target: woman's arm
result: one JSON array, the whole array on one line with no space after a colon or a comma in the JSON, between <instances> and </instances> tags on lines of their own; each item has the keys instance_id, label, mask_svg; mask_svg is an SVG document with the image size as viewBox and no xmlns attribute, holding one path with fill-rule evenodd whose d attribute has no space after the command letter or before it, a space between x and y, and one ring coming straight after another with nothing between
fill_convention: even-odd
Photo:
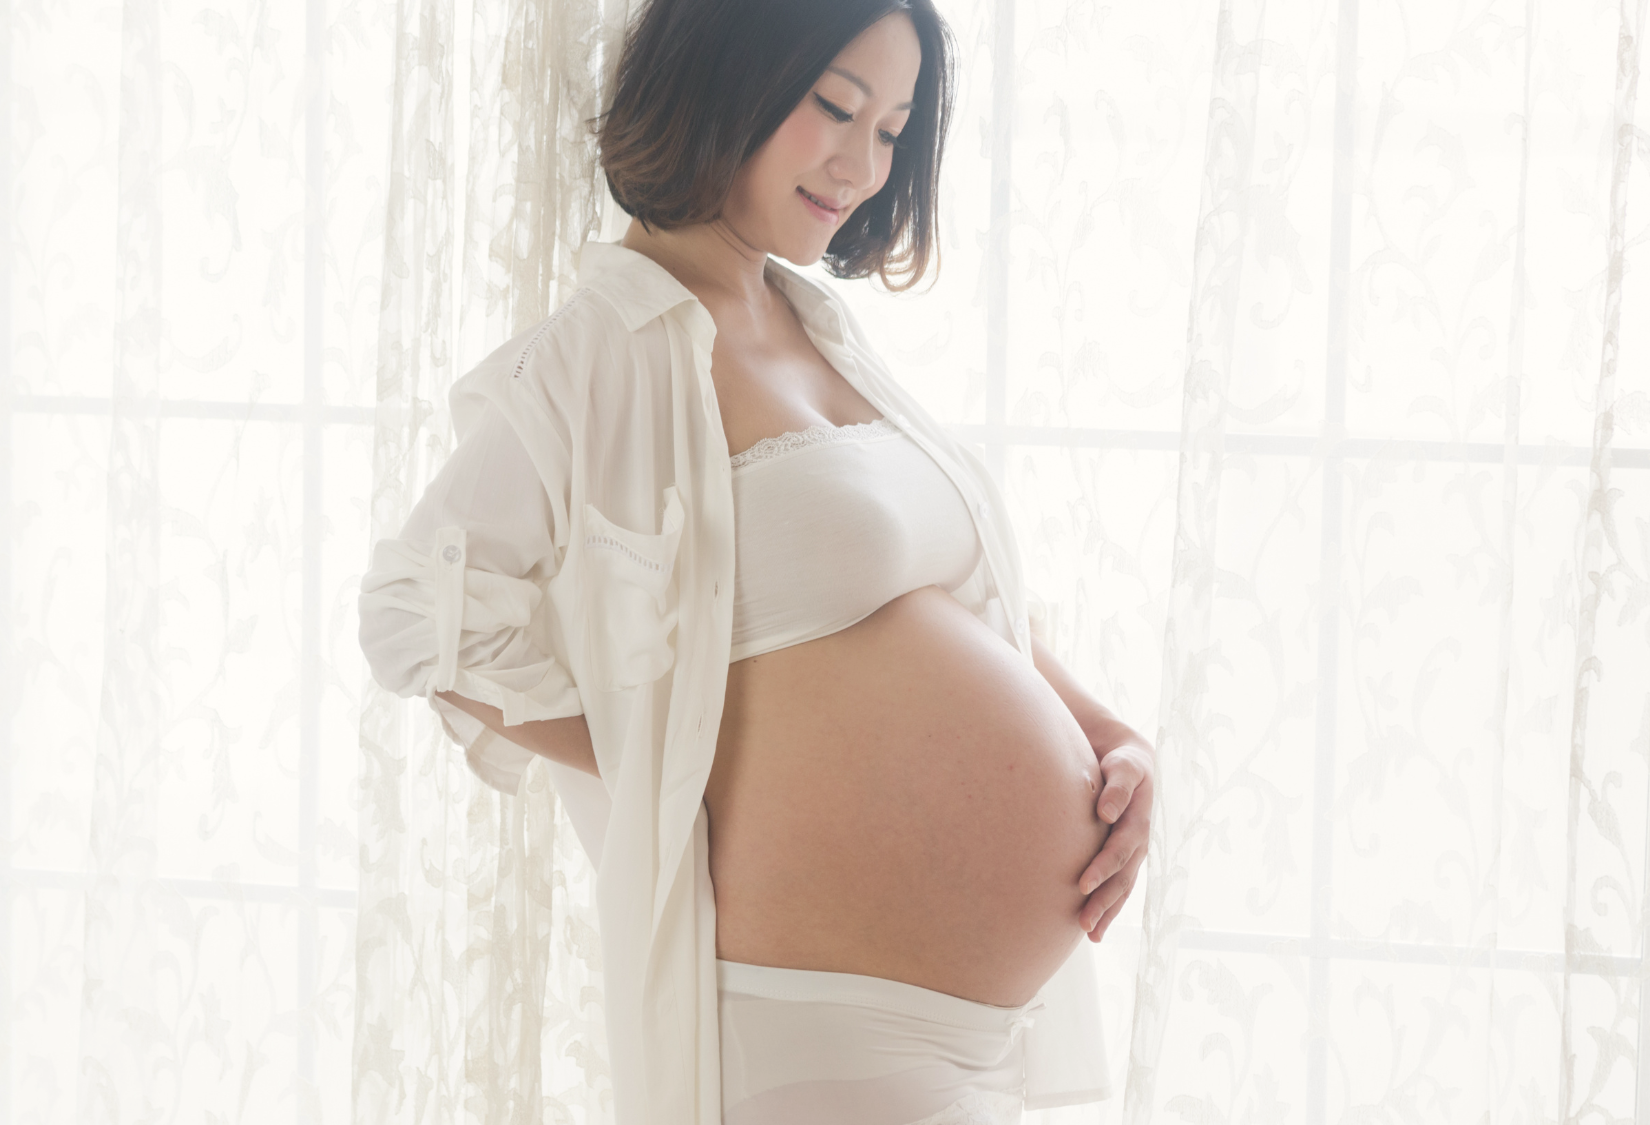
<instances>
[{"instance_id":1,"label":"woman's arm","mask_svg":"<svg viewBox=\"0 0 1650 1125\"><path fill-rule=\"evenodd\" d=\"M570 669L559 657L554 635L559 626L546 586L560 564L555 532L565 506L541 478L530 450L502 405L489 401L416 502L398 535L378 540L361 581L359 641L375 681L401 698L425 698L484 783L505 792L516 793L521 771L535 753L595 774L595 761L584 722L568 722L583 710ZM528 720L505 728L504 713Z\"/></svg>"},{"instance_id":2,"label":"woman's arm","mask_svg":"<svg viewBox=\"0 0 1650 1125\"><path fill-rule=\"evenodd\" d=\"M559 719L532 720L511 726L504 725L502 710L451 691L436 691L434 695L477 719L494 732L522 747L553 761L576 768L599 778L599 771L587 723L582 713Z\"/></svg>"},{"instance_id":3,"label":"woman's arm","mask_svg":"<svg viewBox=\"0 0 1650 1125\"><path fill-rule=\"evenodd\" d=\"M1033 657L1036 668L1050 684L1071 712L1091 742L1105 741L1106 737L1124 732L1137 738L1137 734L1125 725L1096 698L1085 690L1036 635L1032 633L1031 640Z\"/></svg>"},{"instance_id":4,"label":"woman's arm","mask_svg":"<svg viewBox=\"0 0 1650 1125\"><path fill-rule=\"evenodd\" d=\"M1080 923L1093 942L1099 941L1124 904L1134 885L1147 850L1153 793L1154 749L1146 739L1125 724L1082 687L1035 634L1031 641L1035 666L1063 700L1083 730L1100 763L1103 785L1096 804L1100 818L1113 826L1098 854L1079 878L1079 891L1090 896L1080 914Z\"/></svg>"}]
</instances>

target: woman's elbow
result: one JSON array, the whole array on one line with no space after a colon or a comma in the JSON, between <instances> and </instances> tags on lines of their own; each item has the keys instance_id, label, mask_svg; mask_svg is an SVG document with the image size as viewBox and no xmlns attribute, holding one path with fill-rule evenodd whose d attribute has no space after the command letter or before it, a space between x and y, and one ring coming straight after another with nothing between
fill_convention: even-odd
<instances>
[{"instance_id":1,"label":"woman's elbow","mask_svg":"<svg viewBox=\"0 0 1650 1125\"><path fill-rule=\"evenodd\" d=\"M528 721L507 726L501 709L449 691L437 691L433 695L472 716L500 736L540 756L583 771L599 778L600 774L587 722L582 713L560 718Z\"/></svg>"}]
</instances>

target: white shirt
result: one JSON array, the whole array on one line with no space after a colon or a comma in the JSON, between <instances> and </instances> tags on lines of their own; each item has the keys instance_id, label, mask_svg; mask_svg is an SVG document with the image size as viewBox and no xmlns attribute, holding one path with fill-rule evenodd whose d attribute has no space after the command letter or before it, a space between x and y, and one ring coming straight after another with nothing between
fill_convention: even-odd
<instances>
[{"instance_id":1,"label":"white shirt","mask_svg":"<svg viewBox=\"0 0 1650 1125\"><path fill-rule=\"evenodd\" d=\"M584 714L601 778L549 760L546 765L596 871L615 1125L719 1125L721 1119L714 896L708 868L708 822L702 799L720 725L730 654L735 555L731 467L710 368L715 325L706 308L661 265L619 244L590 240L578 252L578 288L554 314L501 346L453 385L449 397L459 444L412 512L399 538L376 542L360 598L361 644L376 681L402 697L426 697L475 772L489 785L513 794L532 754L432 694L446 689L500 708L506 724ZM1027 599L1009 513L983 462L939 426L882 365L853 314L831 290L771 258L766 267L825 360L944 470L969 508L983 550L977 568L952 595L1031 661ZM1026 1037L1028 1109L1096 1101L1110 1096L1090 943L1085 939L1038 995L1046 1003Z\"/></svg>"}]
</instances>

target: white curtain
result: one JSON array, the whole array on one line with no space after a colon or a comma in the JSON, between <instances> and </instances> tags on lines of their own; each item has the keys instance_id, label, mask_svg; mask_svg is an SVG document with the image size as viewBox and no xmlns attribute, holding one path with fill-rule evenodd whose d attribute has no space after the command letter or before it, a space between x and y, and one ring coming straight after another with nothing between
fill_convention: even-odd
<instances>
[{"instance_id":1,"label":"white curtain","mask_svg":"<svg viewBox=\"0 0 1650 1125\"><path fill-rule=\"evenodd\" d=\"M352 1115L355 1122L595 1122L611 1120L593 870L542 769L529 770L516 797L502 797L476 780L425 704L410 705L362 679L359 897L355 949ZM554 310L575 286L573 254L588 237L599 237L606 189L584 123L601 109L602 76L623 37L626 0L398 0L395 22L371 482L370 538L394 537L453 444L446 391L468 366Z\"/></svg>"},{"instance_id":2,"label":"white curtain","mask_svg":"<svg viewBox=\"0 0 1650 1125\"><path fill-rule=\"evenodd\" d=\"M1014 505L1030 583L1054 605L1055 650L1099 698L1157 744L1157 815L1146 876L1097 953L1116 1096L1107 1104L1028 1115L1028 1123L1584 1123L1650 1120L1650 87L1647 0L1160 0L940 0L960 44L960 98L943 173L941 275L916 295L839 282L906 385L986 457ZM356 645L355 596L372 538L394 532L453 444L445 391L471 364L566 296L579 243L624 232L584 139L627 15L625 0L35 1L6 10L0 397L0 631L6 890L0 901L2 1121L610 1122L592 874L541 770L510 800L474 782L422 703L394 699L370 681Z\"/></svg>"}]
</instances>

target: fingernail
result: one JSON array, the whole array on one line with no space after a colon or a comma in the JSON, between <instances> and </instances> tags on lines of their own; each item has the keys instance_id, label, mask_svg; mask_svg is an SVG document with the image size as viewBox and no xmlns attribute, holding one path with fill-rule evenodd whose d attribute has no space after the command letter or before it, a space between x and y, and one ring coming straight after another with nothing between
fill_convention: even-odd
<instances>
[{"instance_id":1,"label":"fingernail","mask_svg":"<svg viewBox=\"0 0 1650 1125\"><path fill-rule=\"evenodd\" d=\"M1115 805L1107 805L1103 807L1102 814L1107 820L1114 820L1117 816L1119 811Z\"/></svg>"}]
</instances>

